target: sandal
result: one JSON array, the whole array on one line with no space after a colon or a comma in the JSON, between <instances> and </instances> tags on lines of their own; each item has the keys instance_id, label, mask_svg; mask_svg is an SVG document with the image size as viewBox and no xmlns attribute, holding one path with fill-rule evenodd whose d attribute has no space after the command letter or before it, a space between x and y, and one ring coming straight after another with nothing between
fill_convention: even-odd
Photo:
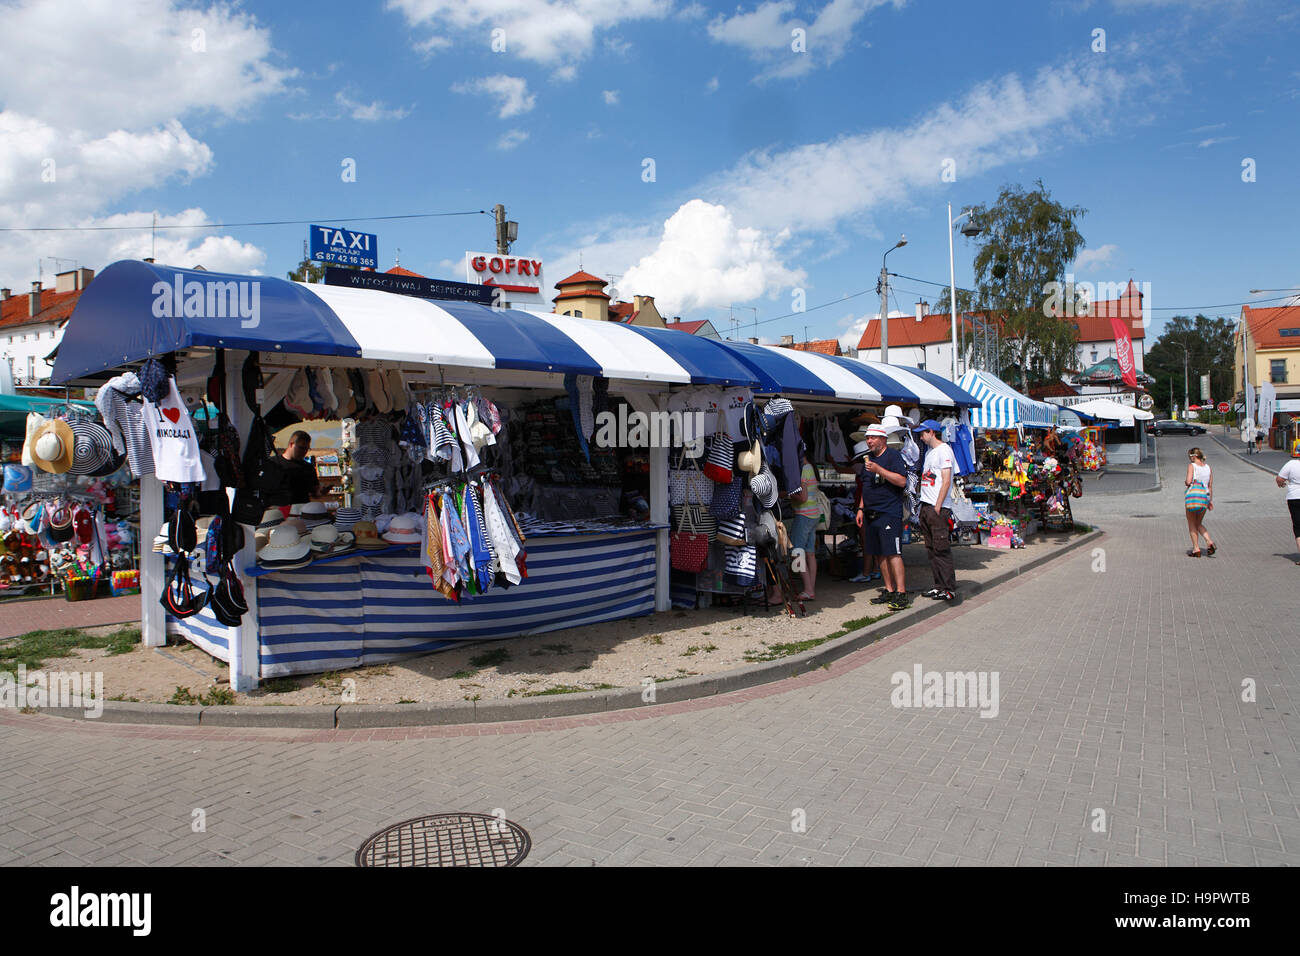
<instances>
[{"instance_id":1,"label":"sandal","mask_svg":"<svg viewBox=\"0 0 1300 956\"><path fill-rule=\"evenodd\" d=\"M1188 557L1199 558L1202 554L1200 550L1190 550L1186 552Z\"/></svg>"},{"instance_id":2,"label":"sandal","mask_svg":"<svg viewBox=\"0 0 1300 956\"><path fill-rule=\"evenodd\" d=\"M802 602L812 601L815 600L815 596L804 593L800 593L797 599Z\"/></svg>"},{"instance_id":3,"label":"sandal","mask_svg":"<svg viewBox=\"0 0 1300 956\"><path fill-rule=\"evenodd\" d=\"M1209 556L1213 556L1216 552L1217 548L1215 544L1211 543L1208 548L1208 552L1207 552Z\"/></svg>"}]
</instances>

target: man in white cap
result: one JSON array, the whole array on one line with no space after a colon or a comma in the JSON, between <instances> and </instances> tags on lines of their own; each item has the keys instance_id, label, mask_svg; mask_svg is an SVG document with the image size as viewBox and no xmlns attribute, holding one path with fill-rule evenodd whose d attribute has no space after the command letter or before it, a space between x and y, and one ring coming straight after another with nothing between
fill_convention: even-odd
<instances>
[{"instance_id":1,"label":"man in white cap","mask_svg":"<svg viewBox=\"0 0 1300 956\"><path fill-rule=\"evenodd\" d=\"M871 425L866 430L866 451L860 455L864 469L862 486L855 521L864 532L867 553L878 557L886 588L872 603L889 605L891 609L900 609L910 606L906 594L905 575L901 552L901 539L903 524L903 490L907 482L905 462L900 452L887 446L887 429L881 425Z\"/></svg>"}]
</instances>

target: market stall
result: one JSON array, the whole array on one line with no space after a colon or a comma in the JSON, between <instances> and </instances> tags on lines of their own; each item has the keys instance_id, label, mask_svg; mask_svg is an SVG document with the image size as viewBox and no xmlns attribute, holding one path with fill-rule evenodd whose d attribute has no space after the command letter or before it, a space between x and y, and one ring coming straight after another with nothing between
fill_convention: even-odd
<instances>
[{"instance_id":1,"label":"market stall","mask_svg":"<svg viewBox=\"0 0 1300 956\"><path fill-rule=\"evenodd\" d=\"M930 376L856 362L706 340L674 332L361 290L210 273L124 260L104 270L83 295L67 327L52 380L96 386L132 368L150 376L159 392L136 399L160 424L149 440L182 441L186 431L167 395L199 388L228 417L245 483L222 479L235 515L202 546L185 527L188 476L166 467L141 476L142 527L163 528L174 555L145 553L142 610L145 644L162 644L167 628L183 634L230 663L234 689L248 689L261 677L326 670L437 649L461 641L533 633L668 609L670 561L669 446L619 440L613 460L593 440L593 413L670 418L681 392L706 387L751 407L753 395L789 394L834 403L897 400L951 408L971 396ZM249 460L269 417L287 411L287 421L337 417L355 422L355 442L338 456L347 505L312 499L297 513L251 517L245 506L280 450ZM163 482L176 483L181 507L164 509ZM186 590L190 562L211 587ZM440 550L433 541L435 527L446 532ZM469 561L448 569L453 553Z\"/></svg>"},{"instance_id":2,"label":"market stall","mask_svg":"<svg viewBox=\"0 0 1300 956\"><path fill-rule=\"evenodd\" d=\"M1153 413L1103 397L1099 397L1062 407L1060 414L1064 417L1074 415L1081 419L1080 425L1091 425L1103 446L1106 461L1113 464L1138 464L1147 457L1147 440L1144 427L1139 423L1154 419Z\"/></svg>"}]
</instances>

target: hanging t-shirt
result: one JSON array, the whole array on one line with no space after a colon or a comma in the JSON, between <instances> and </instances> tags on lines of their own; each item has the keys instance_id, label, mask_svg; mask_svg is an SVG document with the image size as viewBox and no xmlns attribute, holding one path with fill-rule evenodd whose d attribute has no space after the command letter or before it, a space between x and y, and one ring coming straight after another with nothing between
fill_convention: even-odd
<instances>
[{"instance_id":1,"label":"hanging t-shirt","mask_svg":"<svg viewBox=\"0 0 1300 956\"><path fill-rule=\"evenodd\" d=\"M674 421L680 416L680 428L674 424L673 444L689 444L710 434L715 430L717 417L717 404L709 394L709 390L701 388L690 388L671 394L668 400L667 409Z\"/></svg>"},{"instance_id":2,"label":"hanging t-shirt","mask_svg":"<svg viewBox=\"0 0 1300 956\"><path fill-rule=\"evenodd\" d=\"M836 419L832 417L827 420L825 430L827 461L835 463L842 463L850 461L851 457L847 449L844 434Z\"/></svg>"},{"instance_id":3,"label":"hanging t-shirt","mask_svg":"<svg viewBox=\"0 0 1300 956\"><path fill-rule=\"evenodd\" d=\"M951 446L957 467L956 475L966 475L975 472L973 438L970 428L964 424L959 424L955 430L955 440Z\"/></svg>"},{"instance_id":4,"label":"hanging t-shirt","mask_svg":"<svg viewBox=\"0 0 1300 956\"><path fill-rule=\"evenodd\" d=\"M719 403L721 407L729 436L735 441L739 441L744 438L743 429L743 422L746 405L752 402L752 391L747 388L730 388L722 391Z\"/></svg>"},{"instance_id":5,"label":"hanging t-shirt","mask_svg":"<svg viewBox=\"0 0 1300 956\"><path fill-rule=\"evenodd\" d=\"M936 507L946 506L946 502L941 506L937 499L943 482L943 470L950 470L950 482L955 473L955 461L948 445L942 443L926 451L921 478L920 497L921 502L930 504Z\"/></svg>"},{"instance_id":6,"label":"hanging t-shirt","mask_svg":"<svg viewBox=\"0 0 1300 956\"><path fill-rule=\"evenodd\" d=\"M194 427L187 408L178 391L174 377L169 377L167 395L159 405L146 400L143 405L143 420L150 443L154 465L154 472L160 480L184 483L201 483L205 477Z\"/></svg>"}]
</instances>

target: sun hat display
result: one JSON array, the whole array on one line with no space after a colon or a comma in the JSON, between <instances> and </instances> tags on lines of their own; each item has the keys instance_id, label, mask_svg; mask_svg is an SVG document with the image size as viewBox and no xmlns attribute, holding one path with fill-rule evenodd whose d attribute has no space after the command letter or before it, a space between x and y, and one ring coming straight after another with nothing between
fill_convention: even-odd
<instances>
[{"instance_id":1,"label":"sun hat display","mask_svg":"<svg viewBox=\"0 0 1300 956\"><path fill-rule=\"evenodd\" d=\"M351 529L356 523L362 519L362 514L360 509L351 507L343 507L336 510L334 517L334 524L337 529L341 531L346 531Z\"/></svg>"},{"instance_id":2,"label":"sun hat display","mask_svg":"<svg viewBox=\"0 0 1300 956\"><path fill-rule=\"evenodd\" d=\"M765 508L771 508L777 503L778 493L775 479L770 470L764 468L761 472L750 479L750 487L760 505Z\"/></svg>"},{"instance_id":3,"label":"sun hat display","mask_svg":"<svg viewBox=\"0 0 1300 956\"><path fill-rule=\"evenodd\" d=\"M54 419L45 422L35 433L32 440L32 458L35 465L48 473L59 474L67 473L72 466L74 451L74 436L67 422L60 419Z\"/></svg>"},{"instance_id":4,"label":"sun hat display","mask_svg":"<svg viewBox=\"0 0 1300 956\"><path fill-rule=\"evenodd\" d=\"M873 413L869 412L863 412L850 419L850 423L856 425L878 424L880 421L880 417Z\"/></svg>"},{"instance_id":5,"label":"sun hat display","mask_svg":"<svg viewBox=\"0 0 1300 956\"><path fill-rule=\"evenodd\" d=\"M423 542L424 534L421 517L411 514L403 514L394 517L383 536L384 540L397 544L418 544Z\"/></svg>"},{"instance_id":6,"label":"sun hat display","mask_svg":"<svg viewBox=\"0 0 1300 956\"><path fill-rule=\"evenodd\" d=\"M903 418L903 412L900 405L894 404L890 404L884 409L883 416L886 417L892 417Z\"/></svg>"},{"instance_id":7,"label":"sun hat display","mask_svg":"<svg viewBox=\"0 0 1300 956\"><path fill-rule=\"evenodd\" d=\"M380 538L378 531L374 523L369 521L359 521L352 528L355 538L355 547L362 549L379 549L388 547L389 543Z\"/></svg>"},{"instance_id":8,"label":"sun hat display","mask_svg":"<svg viewBox=\"0 0 1300 956\"><path fill-rule=\"evenodd\" d=\"M310 546L313 552L320 556L339 553L351 550L354 546L355 538L351 532L340 533L332 524L324 524L313 529L310 538Z\"/></svg>"},{"instance_id":9,"label":"sun hat display","mask_svg":"<svg viewBox=\"0 0 1300 956\"><path fill-rule=\"evenodd\" d=\"M7 493L21 493L31 491L32 487L33 473L30 466L18 464L5 464L4 469L3 491Z\"/></svg>"},{"instance_id":10,"label":"sun hat display","mask_svg":"<svg viewBox=\"0 0 1300 956\"><path fill-rule=\"evenodd\" d=\"M912 428L913 432L922 432L927 430L931 430L941 435L943 430L943 425L939 422L932 419L927 419Z\"/></svg>"},{"instance_id":11,"label":"sun hat display","mask_svg":"<svg viewBox=\"0 0 1300 956\"><path fill-rule=\"evenodd\" d=\"M261 520L257 526L260 529L271 528L284 522L284 516L281 510L277 507L273 507L267 509L264 513Z\"/></svg>"},{"instance_id":12,"label":"sun hat display","mask_svg":"<svg viewBox=\"0 0 1300 956\"><path fill-rule=\"evenodd\" d=\"M310 555L310 541L299 534L296 528L286 524L272 529L267 545L258 553L258 563L267 566L282 567L301 561Z\"/></svg>"},{"instance_id":13,"label":"sun hat display","mask_svg":"<svg viewBox=\"0 0 1300 956\"><path fill-rule=\"evenodd\" d=\"M868 445L865 440L860 440L855 443L853 450L853 460L858 460L868 455L870 450Z\"/></svg>"},{"instance_id":14,"label":"sun hat display","mask_svg":"<svg viewBox=\"0 0 1300 956\"><path fill-rule=\"evenodd\" d=\"M50 516L48 533L51 540L57 543L69 542L74 535L72 510L65 506L57 508Z\"/></svg>"},{"instance_id":15,"label":"sun hat display","mask_svg":"<svg viewBox=\"0 0 1300 956\"><path fill-rule=\"evenodd\" d=\"M112 441L108 431L102 425L83 419L74 419L68 424L73 436L73 454L69 472L76 475L92 475L114 461Z\"/></svg>"},{"instance_id":16,"label":"sun hat display","mask_svg":"<svg viewBox=\"0 0 1300 956\"><path fill-rule=\"evenodd\" d=\"M308 534L310 529L306 520L298 516L291 516L283 521L280 526L285 526L294 528L300 536Z\"/></svg>"},{"instance_id":17,"label":"sun hat display","mask_svg":"<svg viewBox=\"0 0 1300 956\"><path fill-rule=\"evenodd\" d=\"M38 535L43 522L44 514L43 503L36 501L27 505L22 512L21 530L30 535Z\"/></svg>"},{"instance_id":18,"label":"sun hat display","mask_svg":"<svg viewBox=\"0 0 1300 956\"><path fill-rule=\"evenodd\" d=\"M323 524L330 523L331 519L328 507L323 502L309 501L302 506L299 515L306 523L308 530Z\"/></svg>"}]
</instances>

